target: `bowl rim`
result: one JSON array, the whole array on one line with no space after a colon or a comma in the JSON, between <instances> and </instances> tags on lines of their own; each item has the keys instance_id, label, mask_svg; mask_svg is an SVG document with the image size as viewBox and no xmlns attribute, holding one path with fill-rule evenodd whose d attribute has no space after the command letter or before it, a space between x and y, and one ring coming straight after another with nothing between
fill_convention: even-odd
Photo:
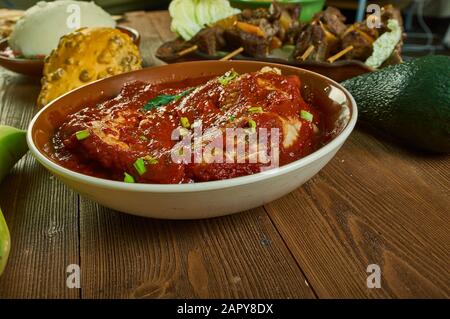
<instances>
[{"instance_id":1,"label":"bowl rim","mask_svg":"<svg viewBox=\"0 0 450 319\"><path fill-rule=\"evenodd\" d=\"M323 75L305 69L301 69L302 71L319 77L342 90L350 101L349 106L351 110L351 116L348 122L342 131L328 143L312 153L291 163L250 175L215 181L179 184L157 184L135 183L128 183L91 176L73 171L53 162L41 153L34 143L32 135L34 124L44 111L57 101L64 98L68 95L75 91L98 82L107 80L113 77L98 80L66 93L48 104L39 111L33 118L29 124L27 130L27 141L30 151L41 164L48 169L74 181L97 186L106 189L139 192L161 193L194 192L209 191L250 184L262 181L277 176L284 175L309 164L323 157L342 145L353 130L356 124L358 115L357 105L352 95L339 83ZM162 68L169 66L197 63L205 64L212 63L221 63L221 61L195 61L191 62L184 62L167 65L162 65L146 69ZM264 62L236 61L226 61L226 63L232 62L239 64L252 63L250 64L268 65ZM299 69L299 68L272 63L268 63L272 66L279 66L285 68ZM145 69L142 69L115 76L115 77L127 74L137 73Z\"/></svg>"}]
</instances>

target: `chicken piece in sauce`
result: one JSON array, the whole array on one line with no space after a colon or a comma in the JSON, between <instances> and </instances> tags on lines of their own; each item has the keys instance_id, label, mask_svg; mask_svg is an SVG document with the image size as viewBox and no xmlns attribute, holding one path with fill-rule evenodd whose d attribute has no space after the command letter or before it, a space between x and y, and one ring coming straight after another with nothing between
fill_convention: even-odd
<instances>
[{"instance_id":1,"label":"chicken piece in sauce","mask_svg":"<svg viewBox=\"0 0 450 319\"><path fill-rule=\"evenodd\" d=\"M272 133L276 128L279 148L279 165L287 164L309 154L316 149L319 142L320 115L315 108L304 101L300 92L301 82L297 76L285 76L275 69L264 69L258 72L244 74L228 73L224 78L230 80L225 84L223 77L210 79L201 78L182 83L150 84L142 82L130 82L125 85L119 95L105 102L89 106L69 116L53 137L52 157L67 168L87 174L122 181L125 173L135 181L142 183L187 183L226 179L260 172L268 164L262 161L250 162L251 151L244 153L243 162L236 161L239 154L228 152L224 142L222 149L217 149L230 163L210 160L206 151L207 143L200 145L204 155L200 161L194 161L192 154L190 163L173 161L173 150L186 135L192 137L200 122L202 135L212 130L223 133L223 138L227 139L227 129L240 129L247 130L265 128ZM156 107L146 108L153 103L174 96L178 97ZM195 138L189 148L195 149ZM179 132L178 139L173 136L174 132ZM301 114L310 114L306 118ZM84 138L79 138L82 131Z\"/></svg>"}]
</instances>

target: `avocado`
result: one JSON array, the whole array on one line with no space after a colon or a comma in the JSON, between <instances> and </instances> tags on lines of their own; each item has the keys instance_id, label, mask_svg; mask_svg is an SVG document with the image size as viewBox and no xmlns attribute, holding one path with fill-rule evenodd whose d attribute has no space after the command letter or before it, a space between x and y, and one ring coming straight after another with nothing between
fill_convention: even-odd
<instances>
[{"instance_id":1,"label":"avocado","mask_svg":"<svg viewBox=\"0 0 450 319\"><path fill-rule=\"evenodd\" d=\"M352 94L356 101L360 117L360 121L389 135L412 147L428 151L443 153L450 153L450 57L446 56L433 55L410 60L401 64L388 67L344 81L343 86Z\"/></svg>"}]
</instances>

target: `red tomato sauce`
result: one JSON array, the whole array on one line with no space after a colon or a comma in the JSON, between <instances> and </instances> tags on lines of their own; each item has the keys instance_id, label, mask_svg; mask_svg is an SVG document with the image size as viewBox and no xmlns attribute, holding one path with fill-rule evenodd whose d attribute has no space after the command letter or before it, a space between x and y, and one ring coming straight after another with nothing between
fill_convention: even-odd
<instances>
[{"instance_id":1,"label":"red tomato sauce","mask_svg":"<svg viewBox=\"0 0 450 319\"><path fill-rule=\"evenodd\" d=\"M259 135L261 127L267 129L267 139L276 143L267 146L267 154L274 154L274 145L278 145L277 165L284 165L304 157L317 149L321 142L321 114L317 109L305 102L300 93L301 81L297 76L285 76L272 72L257 72L240 75L225 82L223 78L198 78L176 83L152 84L141 82L128 82L116 97L101 103L87 106L67 118L54 135L49 152L53 159L66 168L88 175L121 181L128 175L127 182L171 184L201 182L225 179L257 173L275 162L265 163L259 158L251 163L249 154L254 154L255 150L250 148L251 134ZM196 144L194 137L199 132L203 134L214 128L217 135L215 141L223 143L205 155L200 161L195 161L194 153L199 150L201 155L209 143L207 138ZM242 129L248 136L243 136L244 154L238 155L226 149L227 139L236 144L239 139L225 134L227 129ZM173 161L174 150L183 139L192 141L184 151L178 150L176 154L185 156L185 162ZM224 160L211 161L211 157ZM180 137L173 138L174 133ZM278 129L278 137L274 132ZM262 150L257 146L256 151Z\"/></svg>"}]
</instances>

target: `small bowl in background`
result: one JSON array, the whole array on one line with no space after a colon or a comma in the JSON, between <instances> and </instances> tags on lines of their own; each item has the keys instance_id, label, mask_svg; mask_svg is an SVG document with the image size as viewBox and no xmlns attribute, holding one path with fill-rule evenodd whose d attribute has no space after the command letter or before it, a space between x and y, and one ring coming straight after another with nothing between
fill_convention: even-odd
<instances>
[{"instance_id":1,"label":"small bowl in background","mask_svg":"<svg viewBox=\"0 0 450 319\"><path fill-rule=\"evenodd\" d=\"M17 73L25 75L37 77L41 77L43 73L44 63L44 58L40 59L38 58L34 59L13 57L10 49L8 45L8 40L7 38L0 41L0 66L4 67L4 68ZM140 42L140 35L138 31L132 28L124 26L117 26L117 29L125 33L131 37L136 45L139 46Z\"/></svg>"}]
</instances>

